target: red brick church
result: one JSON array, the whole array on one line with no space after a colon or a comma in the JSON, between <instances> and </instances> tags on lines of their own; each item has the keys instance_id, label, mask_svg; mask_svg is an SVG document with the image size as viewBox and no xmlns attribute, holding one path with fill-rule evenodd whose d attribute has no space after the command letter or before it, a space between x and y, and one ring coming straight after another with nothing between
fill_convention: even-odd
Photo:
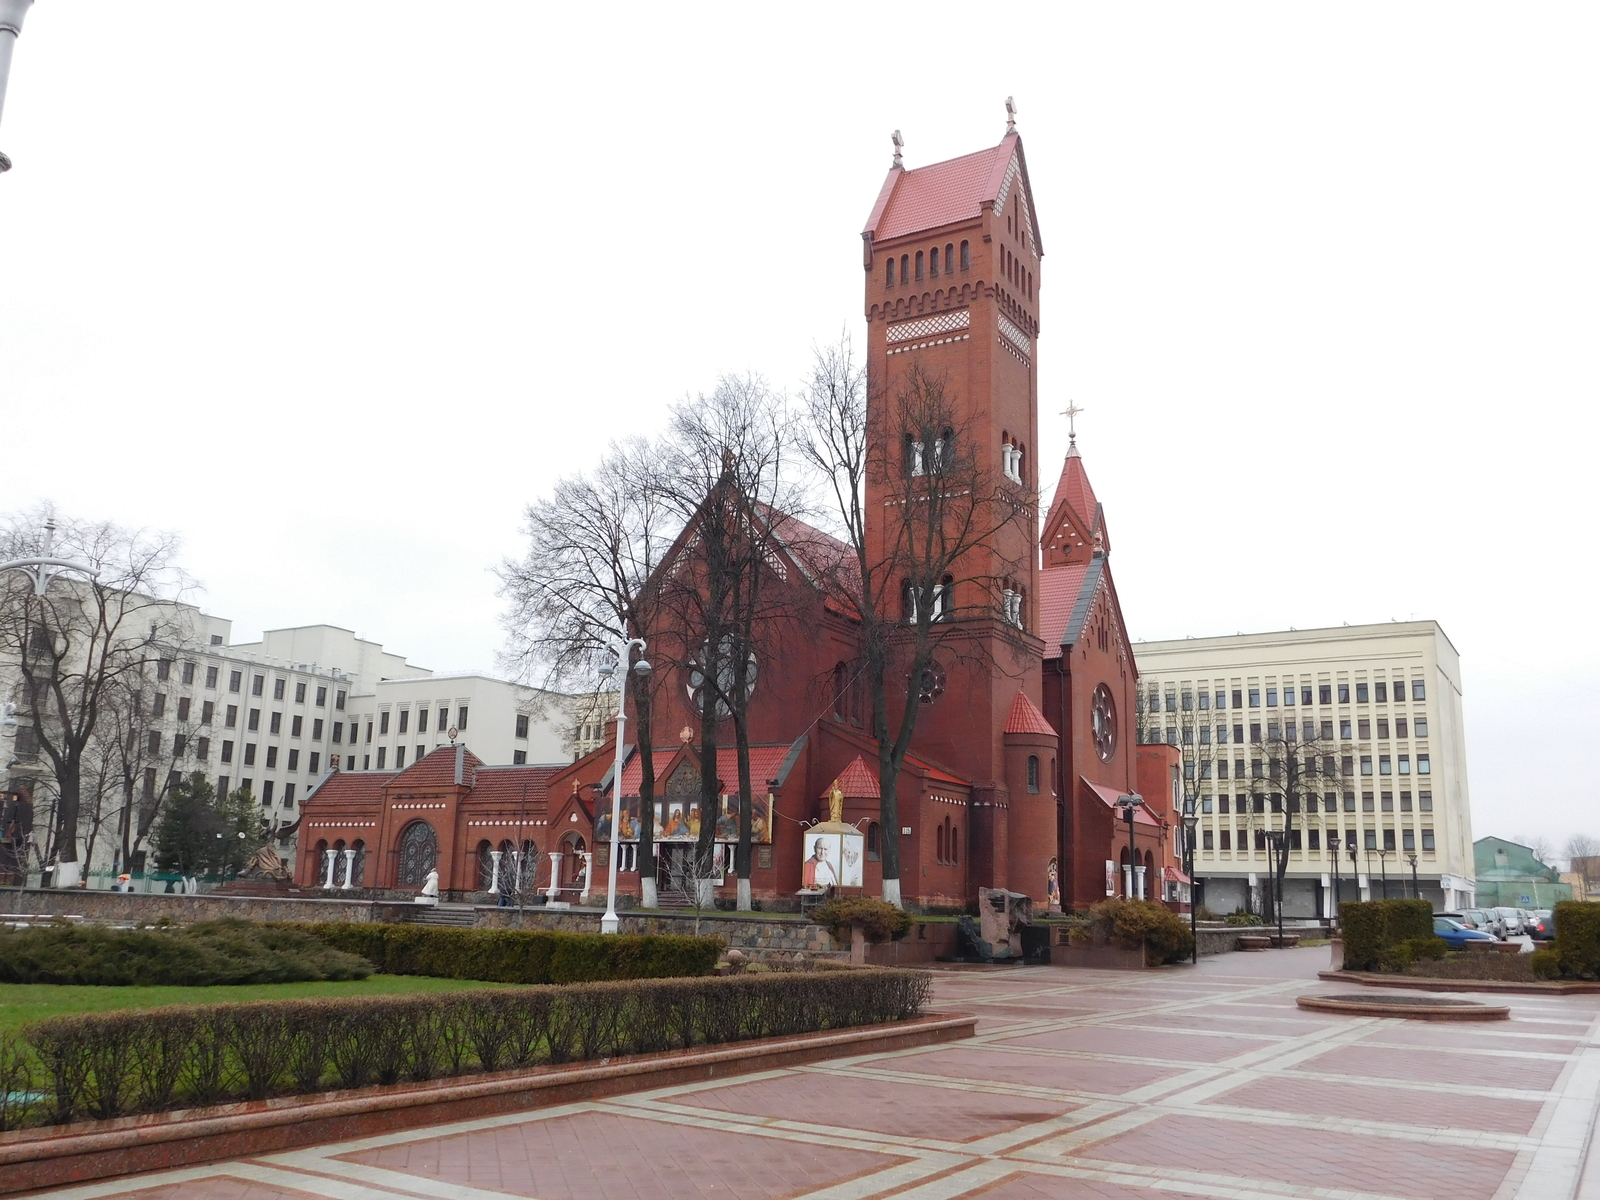
<instances>
[{"instance_id":1,"label":"red brick church","mask_svg":"<svg viewBox=\"0 0 1600 1200\"><path fill-rule=\"evenodd\" d=\"M1042 242L1021 139L1011 128L998 145L924 168L904 169L898 151L863 231L868 373L889 388L911 366L941 376L1018 494L1015 516L997 538L994 553L1010 562L1005 612L976 598L953 604L961 635L978 653L953 655L921 718L898 788L902 894L908 904L965 906L981 887L1004 887L1071 908L1130 892L1167 900L1176 875L1175 752L1134 745L1136 670L1111 571L1107 519L1073 439L1042 528L1038 516L1038 388ZM463 747L442 748L401 772L335 772L306 799L299 834L299 884L414 889L435 866L443 894L482 892L537 855L536 889L567 900L605 889L614 745L561 767L488 767ZM862 885L869 895L880 889L881 826L875 750L856 689L841 683L859 652L856 622L816 582L843 546L795 519L778 516L774 527L788 605L805 634L762 670L750 699L751 770L756 794L752 893L768 907L792 904L803 880L802 830L827 812L826 795L836 780L845 797L843 819L864 831ZM692 738L656 747L656 839L664 867L699 834L701 773ZM638 757L625 746L620 887L637 896ZM699 722L685 686L665 686L656 703L656 731L692 730ZM737 790L732 744L719 750L715 769L727 792ZM736 840L730 808L716 816L718 843ZM881 511L885 498L868 492L867 512ZM735 888L729 844L725 892ZM1143 793L1143 803L1117 804L1130 793Z\"/></svg>"}]
</instances>

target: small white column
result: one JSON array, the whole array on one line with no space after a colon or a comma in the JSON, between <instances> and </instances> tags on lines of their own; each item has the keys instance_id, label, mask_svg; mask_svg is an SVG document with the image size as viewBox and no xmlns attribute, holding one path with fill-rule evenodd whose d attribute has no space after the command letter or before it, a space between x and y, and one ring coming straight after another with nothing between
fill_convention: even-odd
<instances>
[{"instance_id":1,"label":"small white column","mask_svg":"<svg viewBox=\"0 0 1600 1200\"><path fill-rule=\"evenodd\" d=\"M1133 898L1133 887L1132 870L1131 866L1125 865L1122 867L1123 879L1123 894L1124 898Z\"/></svg>"},{"instance_id":2,"label":"small white column","mask_svg":"<svg viewBox=\"0 0 1600 1200\"><path fill-rule=\"evenodd\" d=\"M333 886L333 877L337 851L330 848L324 851L325 867L326 874L322 886L326 890L331 890Z\"/></svg>"},{"instance_id":3,"label":"small white column","mask_svg":"<svg viewBox=\"0 0 1600 1200\"><path fill-rule=\"evenodd\" d=\"M579 898L579 902L586 902L590 895L593 860L593 852L577 852L582 863L583 877L583 883Z\"/></svg>"},{"instance_id":4,"label":"small white column","mask_svg":"<svg viewBox=\"0 0 1600 1200\"><path fill-rule=\"evenodd\" d=\"M1145 898L1145 877L1146 869L1143 865L1134 867L1134 895L1138 898Z\"/></svg>"},{"instance_id":5,"label":"small white column","mask_svg":"<svg viewBox=\"0 0 1600 1200\"><path fill-rule=\"evenodd\" d=\"M356 851L352 848L347 848L342 852L345 859L343 881L340 890L353 890L353 868Z\"/></svg>"},{"instance_id":6,"label":"small white column","mask_svg":"<svg viewBox=\"0 0 1600 1200\"><path fill-rule=\"evenodd\" d=\"M504 852L499 850L491 850L490 855L492 862L490 886L487 890L489 895L499 895L499 875L502 856Z\"/></svg>"},{"instance_id":7,"label":"small white column","mask_svg":"<svg viewBox=\"0 0 1600 1200\"><path fill-rule=\"evenodd\" d=\"M552 901L558 899L560 890L560 872L563 853L559 851L553 851L548 855L550 862L550 882L547 892L548 899Z\"/></svg>"}]
</instances>

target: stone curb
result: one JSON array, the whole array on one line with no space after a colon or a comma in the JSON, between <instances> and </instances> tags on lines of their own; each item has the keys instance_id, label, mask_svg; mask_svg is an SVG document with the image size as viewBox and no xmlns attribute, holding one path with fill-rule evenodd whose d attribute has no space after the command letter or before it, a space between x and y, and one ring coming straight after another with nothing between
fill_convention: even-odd
<instances>
[{"instance_id":1,"label":"stone curb","mask_svg":"<svg viewBox=\"0 0 1600 1200\"><path fill-rule=\"evenodd\" d=\"M1547 981L1528 983L1498 980L1466 980L1431 978L1416 976L1400 976L1330 970L1317 973L1320 979L1338 982L1346 982L1379 987L1407 988L1415 990L1438 992L1482 992L1536 995L1600 994L1600 982L1578 981Z\"/></svg>"},{"instance_id":2,"label":"stone curb","mask_svg":"<svg viewBox=\"0 0 1600 1200\"><path fill-rule=\"evenodd\" d=\"M1475 1022L1510 1019L1509 1007L1461 1003L1456 1005L1402 1004L1386 1003L1383 997L1375 997L1367 1001L1316 995L1297 996L1297 1007L1312 1011L1398 1018L1442 1022Z\"/></svg>"},{"instance_id":3,"label":"stone curb","mask_svg":"<svg viewBox=\"0 0 1600 1200\"><path fill-rule=\"evenodd\" d=\"M323 1094L314 1098L298 1096L0 1134L0 1195L275 1152L717 1078L793 1066L830 1058L893 1051L973 1037L978 1017L961 1014L930 1014L908 1021L613 1060Z\"/></svg>"}]
</instances>

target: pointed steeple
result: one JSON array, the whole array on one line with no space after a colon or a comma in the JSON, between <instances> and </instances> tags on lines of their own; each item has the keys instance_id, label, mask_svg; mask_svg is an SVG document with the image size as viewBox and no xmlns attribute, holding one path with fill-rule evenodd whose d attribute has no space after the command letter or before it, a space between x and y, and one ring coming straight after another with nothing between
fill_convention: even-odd
<instances>
[{"instance_id":1,"label":"pointed steeple","mask_svg":"<svg viewBox=\"0 0 1600 1200\"><path fill-rule=\"evenodd\" d=\"M1103 506L1097 500L1074 437L1070 443L1041 539L1044 568L1088 562L1096 552L1109 553L1110 545L1105 523Z\"/></svg>"}]
</instances>

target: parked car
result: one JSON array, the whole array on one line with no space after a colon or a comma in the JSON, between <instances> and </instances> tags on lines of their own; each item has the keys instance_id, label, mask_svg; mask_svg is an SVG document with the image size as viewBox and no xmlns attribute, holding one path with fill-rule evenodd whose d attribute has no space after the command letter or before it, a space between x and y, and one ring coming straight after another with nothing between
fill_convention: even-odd
<instances>
[{"instance_id":1,"label":"parked car","mask_svg":"<svg viewBox=\"0 0 1600 1200\"><path fill-rule=\"evenodd\" d=\"M1478 930L1470 929L1457 920L1442 916L1434 916L1434 933L1444 939L1451 949L1463 949L1470 942L1481 942L1490 943L1496 940L1492 935Z\"/></svg>"},{"instance_id":2,"label":"parked car","mask_svg":"<svg viewBox=\"0 0 1600 1200\"><path fill-rule=\"evenodd\" d=\"M1534 941L1554 940L1555 932L1552 910L1534 910L1530 915L1530 923L1526 926L1526 930Z\"/></svg>"},{"instance_id":3,"label":"parked car","mask_svg":"<svg viewBox=\"0 0 1600 1200\"><path fill-rule=\"evenodd\" d=\"M1508 938L1522 935L1524 931L1522 921L1521 910L1513 907L1500 906L1493 910L1502 920L1504 927L1504 936Z\"/></svg>"},{"instance_id":4,"label":"parked car","mask_svg":"<svg viewBox=\"0 0 1600 1200\"><path fill-rule=\"evenodd\" d=\"M1467 909L1459 919L1462 924L1500 939L1504 937L1504 923L1493 909ZM1454 914L1443 914L1449 916Z\"/></svg>"}]
</instances>

